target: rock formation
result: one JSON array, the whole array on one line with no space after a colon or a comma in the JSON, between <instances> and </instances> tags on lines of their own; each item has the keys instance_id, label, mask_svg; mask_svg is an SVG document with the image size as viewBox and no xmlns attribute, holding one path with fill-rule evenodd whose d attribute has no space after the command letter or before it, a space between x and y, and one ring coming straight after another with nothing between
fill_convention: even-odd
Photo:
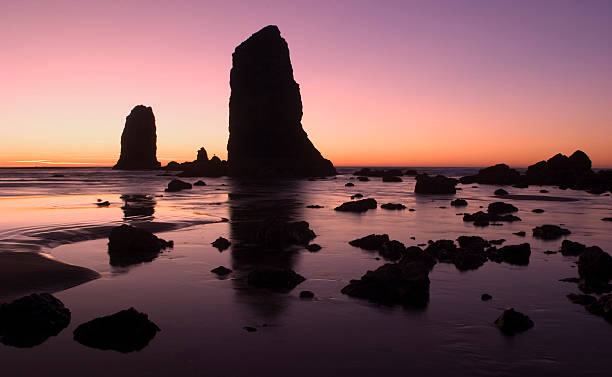
<instances>
[{"instance_id":1,"label":"rock formation","mask_svg":"<svg viewBox=\"0 0 612 377\"><path fill-rule=\"evenodd\" d=\"M180 177L219 177L227 175L227 162L220 160L217 156L213 156L209 161L207 151L202 147L198 150L196 160L180 163L180 164L172 160L168 165L164 167L165 170L178 171L182 171L177 175Z\"/></svg>"},{"instance_id":2,"label":"rock formation","mask_svg":"<svg viewBox=\"0 0 612 377\"><path fill-rule=\"evenodd\" d=\"M132 109L130 113L126 118L126 123L121 138L121 152L120 157L113 169L126 170L143 170L160 168L160 164L157 160L156 155L156 143L157 139L156 132L155 118L151 107L147 107L143 105L138 105Z\"/></svg>"},{"instance_id":3,"label":"rock formation","mask_svg":"<svg viewBox=\"0 0 612 377\"><path fill-rule=\"evenodd\" d=\"M281 36L277 26L270 25L258 31L237 47L232 56L232 67L230 75L231 95L229 105L229 123L228 160L231 175L240 176L282 176L286 177L327 176L337 174L330 160L324 159L308 138L301 125L302 105L299 86L294 80L287 42Z\"/></svg>"}]
</instances>

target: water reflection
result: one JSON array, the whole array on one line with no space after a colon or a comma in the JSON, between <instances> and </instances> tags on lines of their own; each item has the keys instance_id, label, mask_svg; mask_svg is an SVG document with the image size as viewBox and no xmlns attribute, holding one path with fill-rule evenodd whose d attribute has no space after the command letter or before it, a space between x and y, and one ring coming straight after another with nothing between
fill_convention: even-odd
<instances>
[{"instance_id":1,"label":"water reflection","mask_svg":"<svg viewBox=\"0 0 612 377\"><path fill-rule=\"evenodd\" d=\"M302 211L304 204L300 196L302 182L295 180L263 181L248 181L235 179L231 181L229 197L230 223L230 234L232 245L232 268L234 272L234 283L237 303L244 305L255 315L266 321L273 320L286 310L290 302L290 296L286 293L275 293L265 290L248 287L246 281L248 273L258 267L271 267L293 269L301 251L295 248L280 250L265 250L256 243L255 237L260 226L263 221L270 218L278 218L288 221L295 221L302 220Z\"/></svg>"},{"instance_id":2,"label":"water reflection","mask_svg":"<svg viewBox=\"0 0 612 377\"><path fill-rule=\"evenodd\" d=\"M154 217L156 201L151 195L139 194L123 194L120 198L124 201L124 205L121 207L124 214L124 220L131 220L135 218L139 220L153 220Z\"/></svg>"}]
</instances>

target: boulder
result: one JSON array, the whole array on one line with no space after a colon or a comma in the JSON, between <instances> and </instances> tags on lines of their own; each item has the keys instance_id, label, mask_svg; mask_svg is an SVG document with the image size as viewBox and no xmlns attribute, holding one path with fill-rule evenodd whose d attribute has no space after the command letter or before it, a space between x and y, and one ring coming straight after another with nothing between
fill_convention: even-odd
<instances>
[{"instance_id":1,"label":"boulder","mask_svg":"<svg viewBox=\"0 0 612 377\"><path fill-rule=\"evenodd\" d=\"M481 295L481 300L484 301L488 301L492 299L493 297L489 294L485 293Z\"/></svg>"},{"instance_id":2,"label":"boulder","mask_svg":"<svg viewBox=\"0 0 612 377\"><path fill-rule=\"evenodd\" d=\"M354 187L354 184L350 182L349 182L345 184L345 187Z\"/></svg>"},{"instance_id":3,"label":"boulder","mask_svg":"<svg viewBox=\"0 0 612 377\"><path fill-rule=\"evenodd\" d=\"M429 300L429 291L430 281L428 277L430 269L426 264L415 262L410 263L389 263L382 266L373 271L368 271L358 280L351 280L350 283L341 290L341 293L354 297L367 299L374 302L386 305L402 305L414 307L422 307L426 306Z\"/></svg>"},{"instance_id":4,"label":"boulder","mask_svg":"<svg viewBox=\"0 0 612 377\"><path fill-rule=\"evenodd\" d=\"M10 303L5 303L0 305L0 342L4 345L23 348L28 347L33 347L41 344L50 337L58 335L70 323L71 315L70 310L65 307L63 303L52 295L47 293L33 294L17 299Z\"/></svg>"},{"instance_id":5,"label":"boulder","mask_svg":"<svg viewBox=\"0 0 612 377\"><path fill-rule=\"evenodd\" d=\"M313 299L315 296L313 292L312 291L304 290L305 291L301 291L299 295L300 299Z\"/></svg>"},{"instance_id":6,"label":"boulder","mask_svg":"<svg viewBox=\"0 0 612 377\"><path fill-rule=\"evenodd\" d=\"M490 203L488 206L488 213L493 214L497 214L497 215L517 212L518 208L511 204L506 203L502 202L493 202L495 203Z\"/></svg>"},{"instance_id":7,"label":"boulder","mask_svg":"<svg viewBox=\"0 0 612 377\"><path fill-rule=\"evenodd\" d=\"M367 182L371 180L367 177L363 176L359 176L358 175L357 180L361 182Z\"/></svg>"},{"instance_id":8,"label":"boulder","mask_svg":"<svg viewBox=\"0 0 612 377\"><path fill-rule=\"evenodd\" d=\"M607 294L601 296L597 301L586 306L587 310L593 314L597 315L602 317L610 323L612 323L612 294Z\"/></svg>"},{"instance_id":9,"label":"boulder","mask_svg":"<svg viewBox=\"0 0 612 377\"><path fill-rule=\"evenodd\" d=\"M377 209L377 203L375 199L367 198L369 199L363 199L350 202L346 202L339 206L333 209L337 211L348 212L355 212L359 213L364 212L370 209Z\"/></svg>"},{"instance_id":10,"label":"boulder","mask_svg":"<svg viewBox=\"0 0 612 377\"><path fill-rule=\"evenodd\" d=\"M149 320L147 314L136 311L133 307L108 316L101 317L79 325L74 331L73 335L75 341L88 347L104 350L114 350L119 352L126 353L140 350L146 347L160 329L156 324Z\"/></svg>"},{"instance_id":11,"label":"boulder","mask_svg":"<svg viewBox=\"0 0 612 377\"><path fill-rule=\"evenodd\" d=\"M571 234L571 231L556 225L545 224L541 226L533 228L532 233L533 231L533 237L542 239L547 240L551 240L558 239L564 236Z\"/></svg>"},{"instance_id":12,"label":"boulder","mask_svg":"<svg viewBox=\"0 0 612 377\"><path fill-rule=\"evenodd\" d=\"M598 301L596 297L590 295L580 294L575 294L571 293L566 296L573 303L585 306L593 304L597 302Z\"/></svg>"},{"instance_id":13,"label":"boulder","mask_svg":"<svg viewBox=\"0 0 612 377\"><path fill-rule=\"evenodd\" d=\"M166 241L158 237L146 230L123 224L123 225L113 228L109 236L108 251L110 258L110 264L113 266L125 266L154 260L163 249L169 248L173 247L173 241Z\"/></svg>"},{"instance_id":14,"label":"boulder","mask_svg":"<svg viewBox=\"0 0 612 377\"><path fill-rule=\"evenodd\" d=\"M227 239L223 237L218 237L216 240L211 243L211 245L219 250L219 251L223 251L229 248L231 244L231 242Z\"/></svg>"},{"instance_id":15,"label":"boulder","mask_svg":"<svg viewBox=\"0 0 612 377\"><path fill-rule=\"evenodd\" d=\"M485 248L490 247L490 242L486 240L479 236L461 236L456 240L461 248L475 251L480 252L484 252Z\"/></svg>"},{"instance_id":16,"label":"boulder","mask_svg":"<svg viewBox=\"0 0 612 377\"><path fill-rule=\"evenodd\" d=\"M393 210L401 210L406 209L406 206L402 204L398 203L385 203L387 204L382 204L381 207L382 209Z\"/></svg>"},{"instance_id":17,"label":"boulder","mask_svg":"<svg viewBox=\"0 0 612 377\"><path fill-rule=\"evenodd\" d=\"M229 121L228 162L231 175L239 176L276 176L287 177L326 176L335 175L336 171L331 162L323 158L320 152L312 144L302 126L302 104L299 86L294 80L287 42L283 39L277 26L271 25L265 27L251 36L237 47L232 56L232 66L230 74L231 95L229 102Z\"/></svg>"},{"instance_id":18,"label":"boulder","mask_svg":"<svg viewBox=\"0 0 612 377\"><path fill-rule=\"evenodd\" d=\"M499 188L501 189L498 189L494 191L494 195L499 196L503 196L508 195L508 192L506 190Z\"/></svg>"},{"instance_id":19,"label":"boulder","mask_svg":"<svg viewBox=\"0 0 612 377\"><path fill-rule=\"evenodd\" d=\"M569 240L563 240L562 243L561 247L559 251L565 256L577 256L581 254L586 248L586 246L585 245L578 242L574 242Z\"/></svg>"},{"instance_id":20,"label":"boulder","mask_svg":"<svg viewBox=\"0 0 612 377\"><path fill-rule=\"evenodd\" d=\"M447 240L441 239L443 240L431 241L427 247L424 252L430 255L437 260L441 262L445 262L452 263L452 260L457 251L457 247L453 240Z\"/></svg>"},{"instance_id":21,"label":"boulder","mask_svg":"<svg viewBox=\"0 0 612 377\"><path fill-rule=\"evenodd\" d=\"M416 176L416 183L415 187L414 192L420 194L456 194L456 189L455 187L458 182L457 180L452 178L448 178L442 175L432 176L425 174L420 174Z\"/></svg>"},{"instance_id":22,"label":"boulder","mask_svg":"<svg viewBox=\"0 0 612 377\"><path fill-rule=\"evenodd\" d=\"M381 234L379 235L375 234L371 234L364 237L350 241L349 242L350 246L358 247L367 250L378 250L385 242L389 242L389 236L386 234Z\"/></svg>"},{"instance_id":23,"label":"boulder","mask_svg":"<svg viewBox=\"0 0 612 377\"><path fill-rule=\"evenodd\" d=\"M165 190L165 192L176 192L187 189L192 189L192 185L190 183L177 179L173 179L168 183L168 187Z\"/></svg>"},{"instance_id":24,"label":"boulder","mask_svg":"<svg viewBox=\"0 0 612 377\"><path fill-rule=\"evenodd\" d=\"M429 267L430 271L437 262L435 258L429 253L424 252L420 247L415 246L411 246L406 248L403 256L399 263L412 263L414 262L423 264Z\"/></svg>"},{"instance_id":25,"label":"boulder","mask_svg":"<svg viewBox=\"0 0 612 377\"><path fill-rule=\"evenodd\" d=\"M138 105L132 109L130 113L127 117L121 138L121 151L119 160L113 168L121 170L142 170L157 169L161 166L156 157L156 142L157 140L155 118L151 107L147 107L142 105Z\"/></svg>"},{"instance_id":26,"label":"boulder","mask_svg":"<svg viewBox=\"0 0 612 377\"><path fill-rule=\"evenodd\" d=\"M494 323L504 334L508 335L512 335L517 333L526 331L534 326L534 322L526 315L517 311L512 308L505 310L496 320Z\"/></svg>"},{"instance_id":27,"label":"boulder","mask_svg":"<svg viewBox=\"0 0 612 377\"><path fill-rule=\"evenodd\" d=\"M468 204L468 202L466 200L462 199L456 199L452 201L451 200L450 205L456 207L460 207L467 206Z\"/></svg>"},{"instance_id":28,"label":"boulder","mask_svg":"<svg viewBox=\"0 0 612 377\"><path fill-rule=\"evenodd\" d=\"M381 256L386 260L392 261L396 261L400 259L404 256L406 252L406 248L404 244L396 240L385 241L379 248L378 251Z\"/></svg>"},{"instance_id":29,"label":"boulder","mask_svg":"<svg viewBox=\"0 0 612 377\"><path fill-rule=\"evenodd\" d=\"M499 258L503 261L510 264L519 265L528 265L530 257L531 251L530 244L526 243L516 245L510 245L499 248L496 252Z\"/></svg>"},{"instance_id":30,"label":"boulder","mask_svg":"<svg viewBox=\"0 0 612 377\"><path fill-rule=\"evenodd\" d=\"M219 276L225 276L231 273L232 271L232 270L223 266L219 266L211 270L211 272Z\"/></svg>"},{"instance_id":31,"label":"boulder","mask_svg":"<svg viewBox=\"0 0 612 377\"><path fill-rule=\"evenodd\" d=\"M579 286L584 292L589 293L593 292L600 293L610 291L611 287L608 283L612 278L612 257L597 246L592 246L584 249L580 255L577 262L579 275L582 278Z\"/></svg>"},{"instance_id":32,"label":"boulder","mask_svg":"<svg viewBox=\"0 0 612 377\"><path fill-rule=\"evenodd\" d=\"M199 180L197 181L192 185L195 186L206 186L206 183L203 181Z\"/></svg>"},{"instance_id":33,"label":"boulder","mask_svg":"<svg viewBox=\"0 0 612 377\"><path fill-rule=\"evenodd\" d=\"M248 276L247 281L249 285L259 288L264 288L276 291L289 291L307 279L292 270L288 269L269 267L259 267L249 273Z\"/></svg>"},{"instance_id":34,"label":"boulder","mask_svg":"<svg viewBox=\"0 0 612 377\"><path fill-rule=\"evenodd\" d=\"M311 240L315 238L316 234L309 227L309 223L305 221L289 222L279 218L271 218L264 221L260 226L256 235L256 241L266 247L277 248L281 248L292 245L298 245L305 246L309 244Z\"/></svg>"}]
</instances>

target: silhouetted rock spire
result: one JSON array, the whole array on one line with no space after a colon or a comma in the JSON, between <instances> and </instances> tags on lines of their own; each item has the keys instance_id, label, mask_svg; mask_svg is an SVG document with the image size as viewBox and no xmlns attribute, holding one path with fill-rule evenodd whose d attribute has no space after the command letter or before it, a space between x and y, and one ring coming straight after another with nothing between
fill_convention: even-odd
<instances>
[{"instance_id":1,"label":"silhouetted rock spire","mask_svg":"<svg viewBox=\"0 0 612 377\"><path fill-rule=\"evenodd\" d=\"M334 175L336 172L331 162L323 157L310 141L301 125L302 105L299 86L294 80L287 42L281 36L277 26L271 25L260 30L238 46L233 53L232 60L233 64L230 75L231 93L229 107L229 121L228 162L231 174L242 176L319 176Z\"/></svg>"},{"instance_id":2,"label":"silhouetted rock spire","mask_svg":"<svg viewBox=\"0 0 612 377\"><path fill-rule=\"evenodd\" d=\"M121 152L120 157L113 169L130 170L135 170L156 169L161 166L156 157L156 131L155 118L151 107L147 107L143 105L138 105L132 109L130 113L126 118L126 123L121 138Z\"/></svg>"}]
</instances>

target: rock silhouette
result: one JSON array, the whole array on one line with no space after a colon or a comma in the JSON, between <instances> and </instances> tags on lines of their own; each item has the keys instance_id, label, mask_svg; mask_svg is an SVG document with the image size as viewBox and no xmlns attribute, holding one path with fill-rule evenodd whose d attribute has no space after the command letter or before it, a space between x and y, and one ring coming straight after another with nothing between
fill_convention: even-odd
<instances>
[{"instance_id":1,"label":"rock silhouette","mask_svg":"<svg viewBox=\"0 0 612 377\"><path fill-rule=\"evenodd\" d=\"M270 25L255 33L236 48L232 56L232 67L230 75L231 93L229 107L229 123L228 160L231 174L237 176L273 176L286 177L327 176L337 174L330 160L324 159L308 138L301 125L302 105L299 86L294 80L287 42L281 36L277 26Z\"/></svg>"},{"instance_id":2,"label":"rock silhouette","mask_svg":"<svg viewBox=\"0 0 612 377\"><path fill-rule=\"evenodd\" d=\"M114 168L121 170L140 170L157 169L161 166L156 157L156 142L157 140L155 118L151 107L147 107L143 105L138 105L132 109L130 113L126 118L125 126L121 138L121 152L120 157Z\"/></svg>"}]
</instances>

